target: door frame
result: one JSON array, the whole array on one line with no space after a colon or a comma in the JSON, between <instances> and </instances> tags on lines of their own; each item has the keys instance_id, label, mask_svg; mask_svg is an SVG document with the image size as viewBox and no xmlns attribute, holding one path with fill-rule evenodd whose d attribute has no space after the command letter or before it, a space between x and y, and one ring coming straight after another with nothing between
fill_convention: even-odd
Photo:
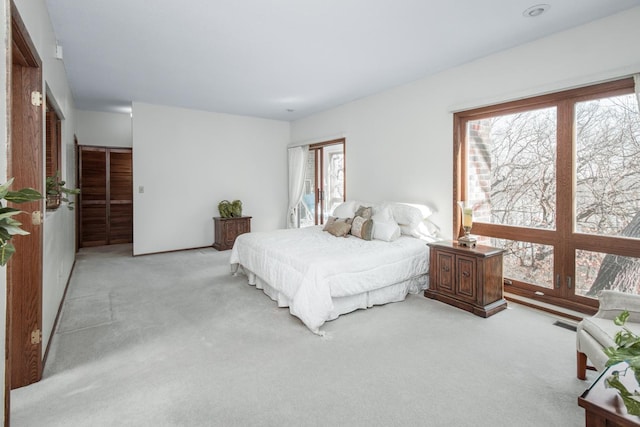
<instances>
[{"instance_id":1,"label":"door frame","mask_svg":"<svg viewBox=\"0 0 640 427\"><path fill-rule=\"evenodd\" d=\"M343 165L343 200L346 200L346 138L340 138L309 145L309 152L315 152L315 178L315 187L314 191L315 195L315 212L314 217L316 225L320 224L324 224L324 212L326 208L325 203L326 201L324 191L324 181L325 165L324 167L325 148L336 145L342 145Z\"/></svg>"},{"instance_id":2,"label":"door frame","mask_svg":"<svg viewBox=\"0 0 640 427\"><path fill-rule=\"evenodd\" d=\"M9 425L10 405L10 389L40 381L42 374L42 261L43 235L41 221L44 204L43 199L16 206L29 215L22 214L23 229L31 233L27 236L19 236L14 242L16 252L7 266L7 311L5 369L5 425ZM12 59L8 73L8 85L7 90L9 99L8 128L9 141L7 153L7 175L15 177L15 188L31 187L43 193L43 119L42 62L15 5L11 2L11 26L8 32L9 40L8 53ZM33 91L39 92L40 104L31 102ZM31 221L35 216L40 221Z\"/></svg>"}]
</instances>

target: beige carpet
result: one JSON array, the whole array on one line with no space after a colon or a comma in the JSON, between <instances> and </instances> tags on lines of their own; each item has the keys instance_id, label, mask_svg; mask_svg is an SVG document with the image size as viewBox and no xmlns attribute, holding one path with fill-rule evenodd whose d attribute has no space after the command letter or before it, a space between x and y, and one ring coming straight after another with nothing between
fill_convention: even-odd
<instances>
[{"instance_id":1,"label":"beige carpet","mask_svg":"<svg viewBox=\"0 0 640 427\"><path fill-rule=\"evenodd\" d=\"M79 254L42 382L12 391L12 426L559 426L584 426L584 411L577 406L577 398L589 384L575 379L575 332L553 325L555 318L515 304L487 320L441 303L416 295L403 302L357 311L325 324L326 338L314 335L286 309L281 309L262 292L246 284L244 277L231 277L228 265L229 253L206 249L131 258L130 245L81 250Z\"/></svg>"}]
</instances>

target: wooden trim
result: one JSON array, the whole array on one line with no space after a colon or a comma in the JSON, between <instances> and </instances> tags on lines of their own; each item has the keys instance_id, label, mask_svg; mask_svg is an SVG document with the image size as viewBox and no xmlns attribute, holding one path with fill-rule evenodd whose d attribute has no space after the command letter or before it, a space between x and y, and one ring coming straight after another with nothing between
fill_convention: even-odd
<instances>
[{"instance_id":1,"label":"wooden trim","mask_svg":"<svg viewBox=\"0 0 640 427\"><path fill-rule=\"evenodd\" d=\"M608 96L613 96L628 93L627 91L634 88L634 81L632 77L617 80L548 94L478 108L459 112L454 114L465 122L469 120L477 120L489 117L503 113L515 113L543 107L556 105L560 102L569 100L575 102L598 98L604 93Z\"/></svg>"},{"instance_id":2,"label":"wooden trim","mask_svg":"<svg viewBox=\"0 0 640 427\"><path fill-rule=\"evenodd\" d=\"M343 200L347 200L346 183L347 183L346 150L346 138L338 138L332 140L311 144L309 146L309 151L315 153L315 174L314 178L315 182L315 187L314 191L315 195L315 201L314 218L315 224L322 224L323 222L324 202L325 204L324 198L321 198L318 189L323 185L324 179L324 148L330 146L342 144L343 162Z\"/></svg>"},{"instance_id":3,"label":"wooden trim","mask_svg":"<svg viewBox=\"0 0 640 427\"><path fill-rule=\"evenodd\" d=\"M504 295L504 299L522 305L551 314L578 322L582 320L585 317L594 315L598 311L596 308L579 306L571 307L564 307L557 304L551 299L539 297L532 293L531 294L523 295L525 293L520 290L509 289L507 294ZM544 305L535 303L536 300L548 304L555 305L577 312L586 314L583 316L579 316L567 313L560 310L555 310ZM520 296L529 299L530 301L528 301L517 297Z\"/></svg>"},{"instance_id":4,"label":"wooden trim","mask_svg":"<svg viewBox=\"0 0 640 427\"><path fill-rule=\"evenodd\" d=\"M514 280L512 293L521 293L527 297L583 312L594 312L598 305L598 300L575 294L575 250L584 250L633 257L637 257L640 252L640 239L617 236L600 236L574 232L574 217L575 184L574 131L574 109L577 102L632 93L634 86L633 78L624 78L618 80L557 92L456 113L454 114L453 145L453 237L461 234L461 221L457 201L466 199L467 189L466 174L466 134L469 121L554 106L557 112L556 185L556 223L554 229L542 229L475 222L473 229L474 234L504 239L522 241L553 246L554 254L554 273L552 288L546 289ZM544 291L544 296L534 295L535 290Z\"/></svg>"},{"instance_id":5,"label":"wooden trim","mask_svg":"<svg viewBox=\"0 0 640 427\"><path fill-rule=\"evenodd\" d=\"M462 214L458 208L457 201L466 199L466 180L458 178L467 176L466 163L462 161L467 157L466 150L466 133L464 129L466 122L461 116L456 114L454 117L454 126L453 133L454 137L453 146L453 171L454 177L453 181L454 185L453 191L452 212L454 212L453 219L453 237L456 238L463 235L462 220Z\"/></svg>"},{"instance_id":6,"label":"wooden trim","mask_svg":"<svg viewBox=\"0 0 640 427\"><path fill-rule=\"evenodd\" d=\"M11 3L11 29L10 33L11 41L11 45L13 49L12 55L19 55L20 65L31 67L40 68L42 62L37 52L35 45L30 37L26 26L20 15L16 6L12 0Z\"/></svg>"},{"instance_id":7,"label":"wooden trim","mask_svg":"<svg viewBox=\"0 0 640 427\"><path fill-rule=\"evenodd\" d=\"M309 149L312 149L321 148L325 146L340 144L340 143L345 144L346 140L346 138L337 138L339 139L335 139L312 144L309 145Z\"/></svg>"}]
</instances>

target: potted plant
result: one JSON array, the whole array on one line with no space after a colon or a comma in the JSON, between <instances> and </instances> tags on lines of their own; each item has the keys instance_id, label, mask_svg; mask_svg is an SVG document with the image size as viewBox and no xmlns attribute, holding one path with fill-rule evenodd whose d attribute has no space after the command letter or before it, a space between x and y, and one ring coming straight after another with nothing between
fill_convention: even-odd
<instances>
[{"instance_id":1,"label":"potted plant","mask_svg":"<svg viewBox=\"0 0 640 427\"><path fill-rule=\"evenodd\" d=\"M221 217L223 218L242 217L242 202L239 200L234 200L232 203L227 200L222 200L218 205L218 209Z\"/></svg>"},{"instance_id":2,"label":"potted plant","mask_svg":"<svg viewBox=\"0 0 640 427\"><path fill-rule=\"evenodd\" d=\"M81 193L79 188L72 189L65 187L66 181L60 179L59 171L56 171L55 175L46 177L46 191L47 209L57 209L61 203L66 203L69 210L73 210L73 201L70 201L69 196Z\"/></svg>"},{"instance_id":3,"label":"potted plant","mask_svg":"<svg viewBox=\"0 0 640 427\"><path fill-rule=\"evenodd\" d=\"M23 212L20 210L6 206L2 201L7 201L15 203L22 203L41 199L42 195L36 190L31 188L26 188L16 191L8 191L14 179L12 178L4 184L0 185L0 265L4 266L15 252L15 248L11 242L13 235L26 235L30 234L20 227L22 224L12 217Z\"/></svg>"},{"instance_id":4,"label":"potted plant","mask_svg":"<svg viewBox=\"0 0 640 427\"><path fill-rule=\"evenodd\" d=\"M609 367L624 362L629 366L623 371L614 371L606 378L605 383L606 386L617 390L625 405L629 414L633 415L640 416L640 392L636 390L631 391L624 385L620 379L620 374L625 375L629 369L635 377L636 382L640 384L640 337L624 326L625 323L629 316L629 312L625 310L613 320L615 324L622 327L622 330L618 331L614 337L615 342L617 347L610 347L605 349L605 353L609 358L605 366Z\"/></svg>"}]
</instances>

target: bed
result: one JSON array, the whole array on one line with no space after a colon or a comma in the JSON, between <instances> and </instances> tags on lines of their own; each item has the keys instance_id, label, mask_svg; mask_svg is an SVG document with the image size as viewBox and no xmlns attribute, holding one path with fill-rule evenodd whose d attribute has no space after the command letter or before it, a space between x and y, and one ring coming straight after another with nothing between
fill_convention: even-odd
<instances>
[{"instance_id":1,"label":"bed","mask_svg":"<svg viewBox=\"0 0 640 427\"><path fill-rule=\"evenodd\" d=\"M428 287L428 248L426 240L406 235L400 235L389 241L373 239L365 240L353 236L337 237L323 230L322 225L305 228L246 233L238 236L233 246L230 258L232 272L246 274L249 284L261 289L281 307L288 307L291 314L297 317L314 333L322 335L321 326L326 322L353 311L392 302L403 301L409 293L415 294Z\"/></svg>"}]
</instances>

